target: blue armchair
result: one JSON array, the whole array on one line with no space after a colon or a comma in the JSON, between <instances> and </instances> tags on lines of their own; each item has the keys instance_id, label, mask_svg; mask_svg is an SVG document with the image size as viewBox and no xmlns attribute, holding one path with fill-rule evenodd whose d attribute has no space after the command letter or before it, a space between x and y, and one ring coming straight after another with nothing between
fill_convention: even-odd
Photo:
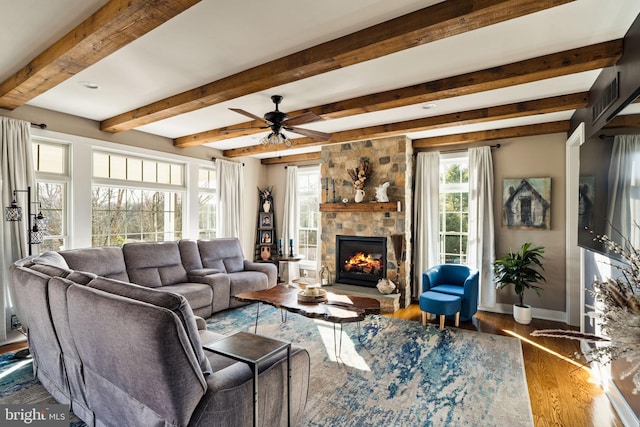
<instances>
[{"instance_id":1,"label":"blue armchair","mask_svg":"<svg viewBox=\"0 0 640 427\"><path fill-rule=\"evenodd\" d=\"M460 320L466 321L471 319L477 311L479 287L479 274L478 270L464 265L454 264L441 264L430 268L422 274L422 292L430 291L453 295L460 296L462 300L462 306L460 314Z\"/></svg>"}]
</instances>

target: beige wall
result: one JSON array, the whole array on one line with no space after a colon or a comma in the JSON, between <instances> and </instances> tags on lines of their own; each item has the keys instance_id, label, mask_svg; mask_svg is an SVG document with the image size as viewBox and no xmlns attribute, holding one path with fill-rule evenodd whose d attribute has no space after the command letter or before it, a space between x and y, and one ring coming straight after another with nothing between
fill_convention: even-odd
<instances>
[{"instance_id":1,"label":"beige wall","mask_svg":"<svg viewBox=\"0 0 640 427\"><path fill-rule=\"evenodd\" d=\"M494 173L495 185L494 189L495 245L496 257L501 257L511 249L517 250L525 241L545 247L544 261L546 284L542 285L545 289L542 297L538 297L534 292L526 293L524 302L536 308L565 312L565 292L565 146L567 135L562 133L541 136L518 138L500 141L501 147L493 151ZM502 188L504 179L517 178L540 178L551 177L551 230L542 231L534 230L512 230L502 226ZM516 302L515 293L511 290L504 289L497 292L497 302L507 304Z\"/></svg>"},{"instance_id":2,"label":"beige wall","mask_svg":"<svg viewBox=\"0 0 640 427\"><path fill-rule=\"evenodd\" d=\"M209 160L213 157L222 157L221 151L208 147L177 148L173 146L173 140L168 138L133 130L114 134L101 131L99 127L99 122L70 115L27 105L24 105L13 111L0 109L0 115L37 123L45 123L48 130L71 135L75 135L110 142L134 146L184 156Z\"/></svg>"}]
</instances>

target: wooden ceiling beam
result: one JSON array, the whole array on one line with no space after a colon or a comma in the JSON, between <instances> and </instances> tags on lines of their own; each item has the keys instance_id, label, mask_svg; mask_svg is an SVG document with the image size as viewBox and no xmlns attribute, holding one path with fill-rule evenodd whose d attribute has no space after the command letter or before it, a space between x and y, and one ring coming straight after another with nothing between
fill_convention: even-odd
<instances>
[{"instance_id":1,"label":"wooden ceiling beam","mask_svg":"<svg viewBox=\"0 0 640 427\"><path fill-rule=\"evenodd\" d=\"M640 128L640 114L630 114L626 115L618 115L608 122L604 127L604 129L634 128Z\"/></svg>"},{"instance_id":2,"label":"wooden ceiling beam","mask_svg":"<svg viewBox=\"0 0 640 427\"><path fill-rule=\"evenodd\" d=\"M290 149L353 141L398 135L435 129L456 125L465 125L542 114L579 109L588 106L588 92L578 93L484 108L473 110L394 123L349 130L333 133L331 139L327 141L319 141L312 138L299 138L293 140ZM255 145L222 151L225 157L238 157L281 151L285 148L281 145L269 146Z\"/></svg>"},{"instance_id":3,"label":"wooden ceiling beam","mask_svg":"<svg viewBox=\"0 0 640 427\"><path fill-rule=\"evenodd\" d=\"M471 143L521 137L551 134L553 133L568 132L570 129L570 120L560 121L514 127L473 132L418 139L413 140L412 145L414 149L421 149L446 146L466 145Z\"/></svg>"},{"instance_id":4,"label":"wooden ceiling beam","mask_svg":"<svg viewBox=\"0 0 640 427\"><path fill-rule=\"evenodd\" d=\"M0 108L12 110L22 105L59 84L157 27L189 8L202 0L111 0L76 27L45 50L16 73L0 84Z\"/></svg>"},{"instance_id":5,"label":"wooden ceiling beam","mask_svg":"<svg viewBox=\"0 0 640 427\"><path fill-rule=\"evenodd\" d=\"M469 73L351 99L288 113L291 118L310 110L326 119L341 118L362 113L382 110L497 89L525 83L613 66L622 55L623 44L621 39L578 48ZM217 141L264 132L264 129L248 129L257 126L264 126L261 122L251 121L239 124L180 137L174 140L174 145L183 148L191 147Z\"/></svg>"},{"instance_id":6,"label":"wooden ceiling beam","mask_svg":"<svg viewBox=\"0 0 640 427\"><path fill-rule=\"evenodd\" d=\"M288 163L312 161L320 161L321 157L321 152L314 152L312 153L308 153L293 155L285 156L281 156L270 158L261 159L261 164L264 165L285 164Z\"/></svg>"},{"instance_id":7,"label":"wooden ceiling beam","mask_svg":"<svg viewBox=\"0 0 640 427\"><path fill-rule=\"evenodd\" d=\"M202 108L242 96L363 62L400 51L529 14L574 1L570 0L459 0L454 2L445 1L333 40L263 64L236 74L129 111L103 121L100 126L101 130L116 133Z\"/></svg>"}]
</instances>

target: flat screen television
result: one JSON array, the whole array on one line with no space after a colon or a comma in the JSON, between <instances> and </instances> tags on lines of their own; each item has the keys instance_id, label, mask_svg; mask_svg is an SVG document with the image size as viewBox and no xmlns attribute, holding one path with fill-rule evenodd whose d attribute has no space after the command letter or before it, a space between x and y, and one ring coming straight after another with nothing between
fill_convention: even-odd
<instances>
[{"instance_id":1,"label":"flat screen television","mask_svg":"<svg viewBox=\"0 0 640 427\"><path fill-rule=\"evenodd\" d=\"M606 235L619 244L623 244L623 236L616 231L609 228L609 211L611 204L609 173L615 136L620 135L640 134L640 130L631 128L609 129L605 128L587 139L580 147L580 174L578 228L578 245L619 259L618 255L607 250L597 236ZM633 167L620 168L624 180L636 184L631 187L629 199L638 206L640 202L640 185L638 181L640 166L640 151ZM622 214L618 211L612 213L617 218L624 217L624 221L630 221L640 227L640 212L633 207ZM637 113L640 109L640 104L631 104L622 114Z\"/></svg>"}]
</instances>

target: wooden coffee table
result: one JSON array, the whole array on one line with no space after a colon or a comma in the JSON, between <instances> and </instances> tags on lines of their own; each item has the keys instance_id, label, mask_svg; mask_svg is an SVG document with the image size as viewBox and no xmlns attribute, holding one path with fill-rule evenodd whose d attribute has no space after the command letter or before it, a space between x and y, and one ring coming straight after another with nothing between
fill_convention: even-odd
<instances>
[{"instance_id":1,"label":"wooden coffee table","mask_svg":"<svg viewBox=\"0 0 640 427\"><path fill-rule=\"evenodd\" d=\"M340 295L329 292L327 294L327 302L315 303L303 303L298 301L298 289L278 285L266 290L236 294L235 298L240 301L264 303L284 310L283 322L286 321L286 312L293 312L309 318L316 318L333 323L334 331L334 345L336 341L336 325L340 325L340 344L336 351L336 355L340 354L342 338L342 324L358 322L358 336L360 340L360 323L368 314L380 314L380 302L373 298L348 295ZM257 304L257 309L254 334L257 330L261 304Z\"/></svg>"}]
</instances>

